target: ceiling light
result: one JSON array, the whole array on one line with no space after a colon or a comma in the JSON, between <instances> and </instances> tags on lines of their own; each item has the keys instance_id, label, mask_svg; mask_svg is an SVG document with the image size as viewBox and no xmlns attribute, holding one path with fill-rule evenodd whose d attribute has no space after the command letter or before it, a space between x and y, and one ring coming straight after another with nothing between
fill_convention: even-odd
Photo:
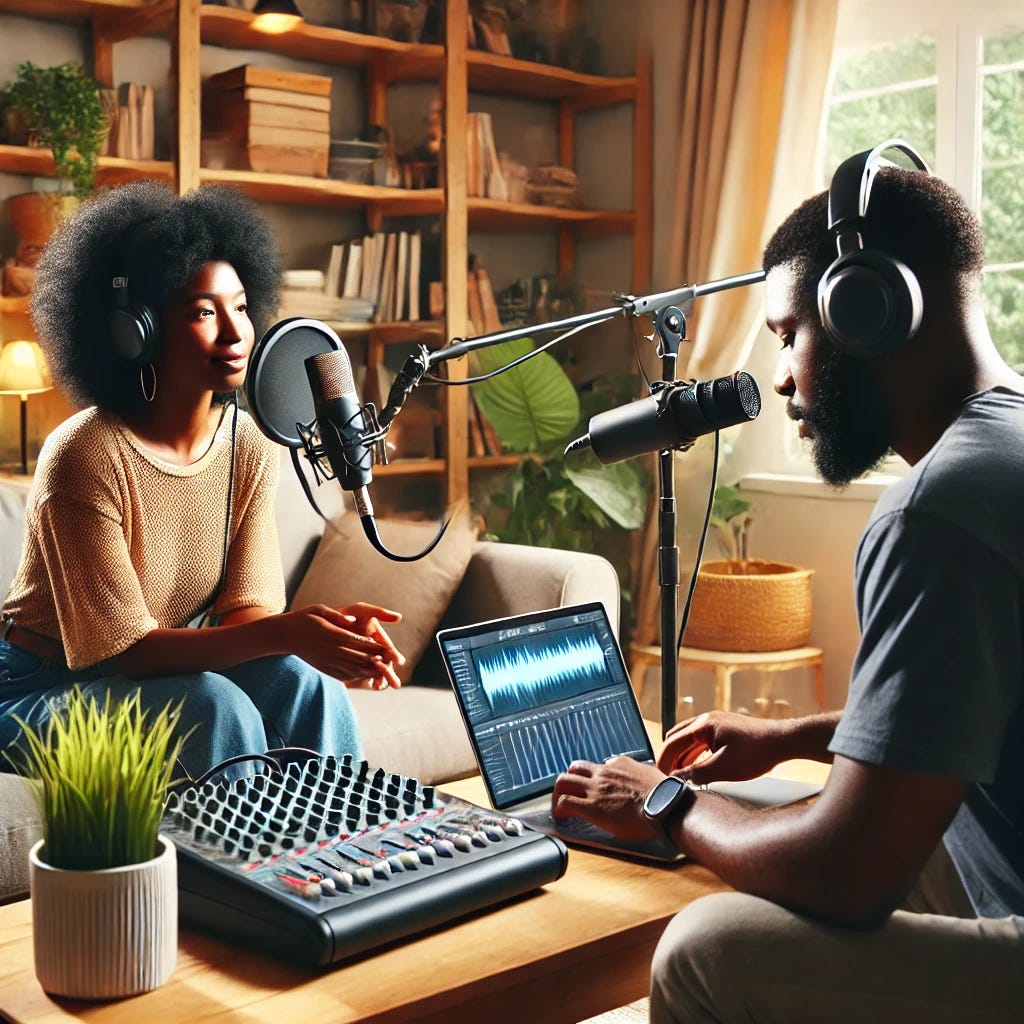
<instances>
[{"instance_id":1,"label":"ceiling light","mask_svg":"<svg viewBox=\"0 0 1024 1024\"><path fill-rule=\"evenodd\" d=\"M252 25L253 29L269 34L281 34L294 28L304 19L293 0L258 0L253 10L254 18Z\"/></svg>"}]
</instances>

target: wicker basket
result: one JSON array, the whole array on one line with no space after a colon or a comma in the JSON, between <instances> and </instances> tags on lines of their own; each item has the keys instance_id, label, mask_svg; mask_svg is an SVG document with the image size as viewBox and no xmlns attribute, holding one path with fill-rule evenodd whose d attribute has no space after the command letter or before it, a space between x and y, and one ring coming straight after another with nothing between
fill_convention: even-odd
<instances>
[{"instance_id":1,"label":"wicker basket","mask_svg":"<svg viewBox=\"0 0 1024 1024\"><path fill-rule=\"evenodd\" d=\"M685 645L711 650L743 652L748 651L764 652L804 647L809 640L812 608L811 591L812 570L790 564L750 559L746 563L730 560L715 560L704 563L699 572L684 640Z\"/></svg>"}]
</instances>

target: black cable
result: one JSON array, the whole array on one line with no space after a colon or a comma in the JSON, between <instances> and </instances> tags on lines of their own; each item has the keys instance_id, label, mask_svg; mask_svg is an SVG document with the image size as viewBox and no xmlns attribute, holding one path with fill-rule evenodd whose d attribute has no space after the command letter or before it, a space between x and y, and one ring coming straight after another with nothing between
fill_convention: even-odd
<instances>
[{"instance_id":1,"label":"black cable","mask_svg":"<svg viewBox=\"0 0 1024 1024\"><path fill-rule=\"evenodd\" d=\"M689 615L691 603L697 580L709 527L717 484L718 467L720 443L720 432L716 430L714 434L714 449L710 485L705 515L697 547L696 557L689 583L677 639L677 656L683 644L683 639Z\"/></svg>"}]
</instances>

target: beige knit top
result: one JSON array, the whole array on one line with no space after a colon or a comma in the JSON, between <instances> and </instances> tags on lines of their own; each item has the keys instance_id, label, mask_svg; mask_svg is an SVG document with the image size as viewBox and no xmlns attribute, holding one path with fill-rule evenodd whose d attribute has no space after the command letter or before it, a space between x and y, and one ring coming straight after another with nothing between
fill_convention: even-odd
<instances>
[{"instance_id":1,"label":"beige knit top","mask_svg":"<svg viewBox=\"0 0 1024 1024\"><path fill-rule=\"evenodd\" d=\"M211 446L198 461L186 467L167 463L146 450L118 418L91 407L70 417L49 436L41 450L26 512L26 531L20 565L3 608L17 624L62 642L69 668L84 668L123 652L155 627L183 627L208 605L220 583L231 456L232 408L228 406ZM224 585L212 611L217 614L257 605L278 612L284 607L284 585L274 513L279 453L246 412L238 414L232 510Z\"/></svg>"}]
</instances>

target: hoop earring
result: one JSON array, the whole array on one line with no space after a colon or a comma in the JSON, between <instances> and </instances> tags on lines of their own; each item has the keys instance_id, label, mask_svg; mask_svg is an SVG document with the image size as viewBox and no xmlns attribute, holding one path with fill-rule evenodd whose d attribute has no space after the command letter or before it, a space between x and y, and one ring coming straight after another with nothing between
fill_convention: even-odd
<instances>
[{"instance_id":1,"label":"hoop earring","mask_svg":"<svg viewBox=\"0 0 1024 1024\"><path fill-rule=\"evenodd\" d=\"M152 362L140 367L140 384L143 397L146 403L152 403L155 398L157 390L157 379L155 367ZM152 381L150 389L147 391L145 372L148 366Z\"/></svg>"}]
</instances>

